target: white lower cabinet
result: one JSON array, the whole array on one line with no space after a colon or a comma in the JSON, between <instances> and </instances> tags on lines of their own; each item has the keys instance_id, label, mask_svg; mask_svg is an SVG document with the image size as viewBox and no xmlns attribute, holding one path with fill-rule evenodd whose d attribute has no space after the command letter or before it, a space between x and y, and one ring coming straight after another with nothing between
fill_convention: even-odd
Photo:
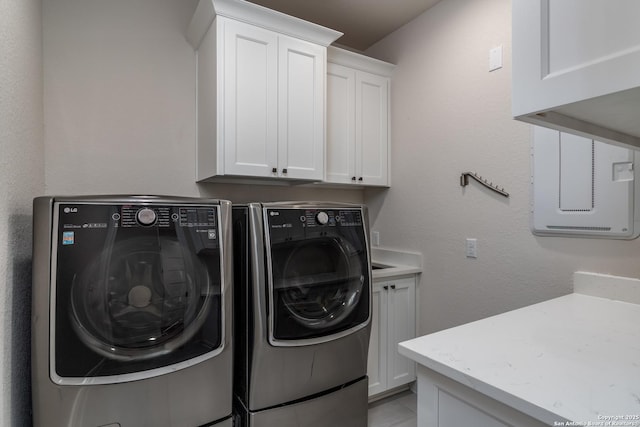
<instances>
[{"instance_id":1,"label":"white lower cabinet","mask_svg":"<svg viewBox=\"0 0 640 427\"><path fill-rule=\"evenodd\" d=\"M377 395L414 381L416 377L415 362L399 354L398 349L398 343L415 337L416 329L415 304L416 290L416 279L414 275L375 281L373 285L372 312L372 327L368 358L369 396Z\"/></svg>"},{"instance_id":2,"label":"white lower cabinet","mask_svg":"<svg viewBox=\"0 0 640 427\"><path fill-rule=\"evenodd\" d=\"M547 425L513 408L495 400L464 385L441 375L423 366L418 366L418 399L417 403L418 415L418 426L439 427L458 427L463 426L486 427L542 427Z\"/></svg>"}]
</instances>

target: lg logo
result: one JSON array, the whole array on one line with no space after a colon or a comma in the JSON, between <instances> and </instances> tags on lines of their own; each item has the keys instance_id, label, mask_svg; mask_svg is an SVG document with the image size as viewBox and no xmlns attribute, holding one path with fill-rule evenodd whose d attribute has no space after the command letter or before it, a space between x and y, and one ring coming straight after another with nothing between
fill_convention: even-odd
<instances>
[{"instance_id":1,"label":"lg logo","mask_svg":"<svg viewBox=\"0 0 640 427\"><path fill-rule=\"evenodd\" d=\"M74 207L65 207L63 211L68 214L69 213L77 213L78 209Z\"/></svg>"}]
</instances>

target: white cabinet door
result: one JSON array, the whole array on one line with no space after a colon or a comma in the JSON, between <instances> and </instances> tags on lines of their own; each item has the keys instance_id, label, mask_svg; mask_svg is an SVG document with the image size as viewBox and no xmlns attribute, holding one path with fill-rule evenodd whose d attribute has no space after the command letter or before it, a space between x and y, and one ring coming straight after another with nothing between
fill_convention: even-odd
<instances>
[{"instance_id":1,"label":"white cabinet door","mask_svg":"<svg viewBox=\"0 0 640 427\"><path fill-rule=\"evenodd\" d=\"M356 141L356 170L358 182L365 185L388 185L388 155L389 133L388 127L389 119L389 103L388 99L389 87L389 78L360 71L356 75L356 131L355 135Z\"/></svg>"},{"instance_id":2,"label":"white cabinet door","mask_svg":"<svg viewBox=\"0 0 640 427\"><path fill-rule=\"evenodd\" d=\"M382 283L374 283L372 297L372 321L371 333L368 356L368 366L367 370L369 385L368 394L371 396L382 392L387 389L387 305L388 291L384 290Z\"/></svg>"},{"instance_id":3,"label":"white cabinet door","mask_svg":"<svg viewBox=\"0 0 640 427\"><path fill-rule=\"evenodd\" d=\"M224 77L223 95L224 101L222 113L223 117L224 175L271 176L278 164L277 153L278 131L277 127L278 101L277 93L278 85L278 38L276 33L232 20L224 20L224 53L223 57Z\"/></svg>"},{"instance_id":4,"label":"white cabinet door","mask_svg":"<svg viewBox=\"0 0 640 427\"><path fill-rule=\"evenodd\" d=\"M372 311L372 327L368 358L369 397L409 383L416 379L415 363L398 353L398 343L415 337L415 312L416 278L412 276L376 282L373 286Z\"/></svg>"},{"instance_id":5,"label":"white cabinet door","mask_svg":"<svg viewBox=\"0 0 640 427\"><path fill-rule=\"evenodd\" d=\"M218 1L214 10L210 1L201 0L188 30L188 40L197 48L197 181L214 181L220 178L240 177L271 178L319 181L324 180L325 145L326 45L341 33L261 8L249 2Z\"/></svg>"},{"instance_id":6,"label":"white cabinet door","mask_svg":"<svg viewBox=\"0 0 640 427\"><path fill-rule=\"evenodd\" d=\"M331 46L329 50L330 57L327 75L327 152L326 181L330 183L381 186L389 186L389 173L388 169L390 137L389 132L389 105L390 77L394 65L390 64L340 49Z\"/></svg>"},{"instance_id":7,"label":"white cabinet door","mask_svg":"<svg viewBox=\"0 0 640 427\"><path fill-rule=\"evenodd\" d=\"M478 427L541 427L549 426L523 413L469 387L433 371L423 366L419 366L417 377L418 394L417 398L418 426L451 427L469 426Z\"/></svg>"},{"instance_id":8,"label":"white cabinet door","mask_svg":"<svg viewBox=\"0 0 640 427\"><path fill-rule=\"evenodd\" d=\"M415 278L404 278L392 281L389 283L388 314L388 353L387 368L388 388L393 388L411 382L416 378L415 363L398 352L398 343L415 337Z\"/></svg>"},{"instance_id":9,"label":"white cabinet door","mask_svg":"<svg viewBox=\"0 0 640 427\"><path fill-rule=\"evenodd\" d=\"M328 182L348 184L356 181L355 114L355 91L356 83L355 70L338 64L328 63L327 82L327 151L326 178Z\"/></svg>"},{"instance_id":10,"label":"white cabinet door","mask_svg":"<svg viewBox=\"0 0 640 427\"><path fill-rule=\"evenodd\" d=\"M324 178L324 145L325 76L326 48L314 44L284 36L280 36L278 41L279 45L279 58L278 151L278 174L286 177L298 179L315 179L320 180Z\"/></svg>"},{"instance_id":11,"label":"white cabinet door","mask_svg":"<svg viewBox=\"0 0 640 427\"><path fill-rule=\"evenodd\" d=\"M524 0L512 2L513 74L512 112L516 118L561 130L573 130L600 137L640 145L640 126L636 113L640 103L640 38L637 19L640 14L640 3L636 0Z\"/></svg>"},{"instance_id":12,"label":"white cabinet door","mask_svg":"<svg viewBox=\"0 0 640 427\"><path fill-rule=\"evenodd\" d=\"M440 392L438 398L438 427L458 427L463 426L486 427L510 427L504 423L486 413L445 392Z\"/></svg>"}]
</instances>

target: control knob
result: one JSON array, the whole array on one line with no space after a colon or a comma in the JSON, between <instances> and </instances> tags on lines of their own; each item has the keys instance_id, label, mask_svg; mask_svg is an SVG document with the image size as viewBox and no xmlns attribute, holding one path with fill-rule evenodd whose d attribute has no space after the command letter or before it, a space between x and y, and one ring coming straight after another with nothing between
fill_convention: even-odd
<instances>
[{"instance_id":1,"label":"control knob","mask_svg":"<svg viewBox=\"0 0 640 427\"><path fill-rule=\"evenodd\" d=\"M323 211L322 211L316 214L316 220L319 224L324 225L328 223L329 219L329 217L327 213Z\"/></svg>"},{"instance_id":2,"label":"control knob","mask_svg":"<svg viewBox=\"0 0 640 427\"><path fill-rule=\"evenodd\" d=\"M152 225L157 220L157 215L155 211L149 208L144 208L137 211L136 218L139 224L146 226Z\"/></svg>"}]
</instances>

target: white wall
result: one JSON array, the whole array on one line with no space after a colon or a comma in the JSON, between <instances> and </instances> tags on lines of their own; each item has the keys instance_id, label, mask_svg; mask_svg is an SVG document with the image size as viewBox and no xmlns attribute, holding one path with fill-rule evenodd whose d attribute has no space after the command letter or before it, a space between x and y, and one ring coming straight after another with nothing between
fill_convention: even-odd
<instances>
[{"instance_id":1,"label":"white wall","mask_svg":"<svg viewBox=\"0 0 640 427\"><path fill-rule=\"evenodd\" d=\"M0 1L0 344L0 426L31 426L30 409L30 329L31 263L31 199L44 191L42 84L41 0Z\"/></svg>"},{"instance_id":2,"label":"white wall","mask_svg":"<svg viewBox=\"0 0 640 427\"><path fill-rule=\"evenodd\" d=\"M195 184L195 53L185 38L185 32L198 0L57 0L44 3L44 64L46 172L46 194L99 194L108 193L131 194L161 194L220 197L238 201L289 199L311 199L362 202L362 192L308 189L252 185Z\"/></svg>"},{"instance_id":3,"label":"white wall","mask_svg":"<svg viewBox=\"0 0 640 427\"><path fill-rule=\"evenodd\" d=\"M387 191L367 190L365 201L370 205L374 229L380 230L381 246L418 251L425 255L419 303L420 333L431 332L571 292L571 273L580 270L640 277L640 240L628 241L535 237L529 232L529 147L531 135L529 126L512 120L510 112L511 58L511 2L507 0L444 0L367 51L373 56L397 64L392 87L392 188ZM476 171L509 192L511 197L506 199L482 188L473 181L466 189L459 186L459 177L463 171ZM503 45L505 67L497 71L488 73L488 51L496 45ZM466 237L478 238L478 259L466 259L464 251Z\"/></svg>"}]
</instances>

